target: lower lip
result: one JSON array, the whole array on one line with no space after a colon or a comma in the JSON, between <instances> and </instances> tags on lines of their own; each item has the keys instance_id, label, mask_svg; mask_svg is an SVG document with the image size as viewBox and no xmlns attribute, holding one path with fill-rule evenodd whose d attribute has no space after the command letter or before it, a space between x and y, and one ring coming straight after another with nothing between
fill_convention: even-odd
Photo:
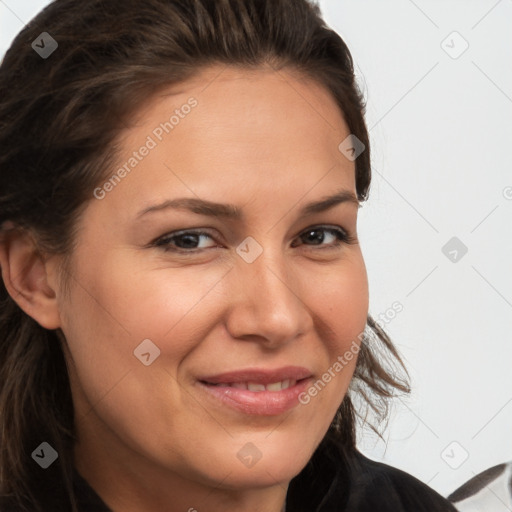
<instances>
[{"instance_id":1,"label":"lower lip","mask_svg":"<svg viewBox=\"0 0 512 512\"><path fill-rule=\"evenodd\" d=\"M223 404L247 414L266 416L279 415L291 409L299 404L298 396L306 390L312 378L307 378L299 381L293 386L280 391L260 391L256 392L225 386L221 386L209 385L199 381L200 387Z\"/></svg>"}]
</instances>

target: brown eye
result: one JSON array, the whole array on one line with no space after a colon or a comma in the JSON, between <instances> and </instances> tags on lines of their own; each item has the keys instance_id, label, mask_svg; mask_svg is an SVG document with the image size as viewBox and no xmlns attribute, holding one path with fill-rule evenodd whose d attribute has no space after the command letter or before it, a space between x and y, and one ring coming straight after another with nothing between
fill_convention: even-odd
<instances>
[{"instance_id":1,"label":"brown eye","mask_svg":"<svg viewBox=\"0 0 512 512\"><path fill-rule=\"evenodd\" d=\"M182 252L198 252L209 247L197 247L202 238L206 237L213 240L212 236L208 233L203 231L181 231L183 232L178 232L167 235L157 240L153 245L158 247L162 247L165 251Z\"/></svg>"},{"instance_id":2,"label":"brown eye","mask_svg":"<svg viewBox=\"0 0 512 512\"><path fill-rule=\"evenodd\" d=\"M197 253L216 246L198 247L202 240L206 238L214 240L210 233L203 231L180 231L168 234L160 238L150 245L162 248L165 252L184 253ZM357 238L350 235L340 227L323 227L321 226L309 228L298 237L304 245L317 246L322 250L336 248L344 244L357 243ZM326 243L326 238L329 243Z\"/></svg>"},{"instance_id":3,"label":"brown eye","mask_svg":"<svg viewBox=\"0 0 512 512\"><path fill-rule=\"evenodd\" d=\"M309 228L300 235L300 240L307 245L320 246L324 245L321 249L338 247L344 243L348 244L351 243L355 243L357 239L349 235L346 231L341 228L335 227L313 227ZM334 242L326 244L324 244L326 237L325 233L335 238Z\"/></svg>"}]
</instances>

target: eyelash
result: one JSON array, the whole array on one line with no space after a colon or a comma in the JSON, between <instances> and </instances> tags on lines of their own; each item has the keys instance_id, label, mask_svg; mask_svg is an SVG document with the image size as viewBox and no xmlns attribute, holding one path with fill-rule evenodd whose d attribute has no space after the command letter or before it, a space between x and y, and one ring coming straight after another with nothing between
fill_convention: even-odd
<instances>
[{"instance_id":1,"label":"eyelash","mask_svg":"<svg viewBox=\"0 0 512 512\"><path fill-rule=\"evenodd\" d=\"M182 254L192 254L201 252L211 248L193 249L173 248L169 245L170 241L177 239L186 235L205 236L209 237L213 239L213 237L209 232L190 230L188 231L180 231L163 236L152 243L151 246L163 248L164 252L170 252ZM353 244L357 243L357 238L351 235L342 228L321 226L313 226L303 231L299 236L306 235L312 231L322 231L330 233L337 237L336 242L325 247L319 247L319 250L339 249L342 244Z\"/></svg>"}]
</instances>

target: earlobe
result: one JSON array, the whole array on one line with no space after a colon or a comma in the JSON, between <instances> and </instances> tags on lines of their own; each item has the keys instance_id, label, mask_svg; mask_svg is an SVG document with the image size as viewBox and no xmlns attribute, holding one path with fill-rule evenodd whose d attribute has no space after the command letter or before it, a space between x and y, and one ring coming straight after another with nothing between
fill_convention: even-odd
<instances>
[{"instance_id":1,"label":"earlobe","mask_svg":"<svg viewBox=\"0 0 512 512\"><path fill-rule=\"evenodd\" d=\"M26 230L14 227L9 221L2 226L0 242L0 264L3 282L9 294L21 309L46 329L56 329L61 326L55 290L48 284L47 263L38 249L34 239Z\"/></svg>"}]
</instances>

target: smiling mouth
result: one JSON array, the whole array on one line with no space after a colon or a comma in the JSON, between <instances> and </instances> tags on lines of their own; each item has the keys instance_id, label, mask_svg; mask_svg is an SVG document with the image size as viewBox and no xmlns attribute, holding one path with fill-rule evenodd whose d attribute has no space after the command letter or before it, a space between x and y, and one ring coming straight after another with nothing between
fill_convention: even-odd
<instances>
[{"instance_id":1,"label":"smiling mouth","mask_svg":"<svg viewBox=\"0 0 512 512\"><path fill-rule=\"evenodd\" d=\"M261 392L265 391L276 392L287 389L291 387L295 386L298 381L294 379L285 379L285 380L267 384L252 382L211 383L204 381L200 381L206 385L220 387L226 387L238 389L243 390L247 390L253 392Z\"/></svg>"},{"instance_id":2,"label":"smiling mouth","mask_svg":"<svg viewBox=\"0 0 512 512\"><path fill-rule=\"evenodd\" d=\"M308 377L299 380L285 379L284 381L272 382L265 384L248 381L229 383L211 383L203 381L198 381L200 387L217 407L235 410L245 415L270 416L276 416L291 410L300 404L299 397L307 388L311 384L312 378Z\"/></svg>"}]
</instances>

